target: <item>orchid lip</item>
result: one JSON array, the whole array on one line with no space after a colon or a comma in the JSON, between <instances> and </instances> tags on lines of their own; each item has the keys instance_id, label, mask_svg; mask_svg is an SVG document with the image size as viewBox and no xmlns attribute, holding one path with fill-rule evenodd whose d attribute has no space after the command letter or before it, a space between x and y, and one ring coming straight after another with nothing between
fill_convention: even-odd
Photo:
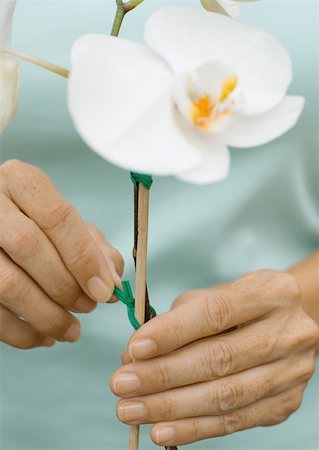
<instances>
[{"instance_id":1,"label":"orchid lip","mask_svg":"<svg viewBox=\"0 0 319 450\"><path fill-rule=\"evenodd\" d=\"M222 63L213 61L204 64L178 78L175 85L175 103L180 114L191 126L195 127L198 131L208 133L213 133L225 130L229 123L234 113L238 111L239 107L238 77L234 71Z\"/></svg>"}]
</instances>

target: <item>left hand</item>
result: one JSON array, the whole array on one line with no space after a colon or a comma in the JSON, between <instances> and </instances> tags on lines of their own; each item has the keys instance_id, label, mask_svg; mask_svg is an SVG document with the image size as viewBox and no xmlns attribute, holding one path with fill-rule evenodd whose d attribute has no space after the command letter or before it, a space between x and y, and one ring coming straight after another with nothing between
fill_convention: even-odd
<instances>
[{"instance_id":1,"label":"left hand","mask_svg":"<svg viewBox=\"0 0 319 450\"><path fill-rule=\"evenodd\" d=\"M181 445L207 438L221 436L252 427L273 425L283 421L300 406L304 390L315 369L315 346L319 336L318 325L302 310L300 289L293 276L285 272L263 270L248 274L231 284L188 293L178 298L171 311L161 315L145 325L133 335L129 343L128 352L123 355L124 366L115 372L110 383L113 392L122 398L117 405L117 414L120 420L127 424L154 424L151 433L152 440L159 445ZM237 328L225 333L233 327Z\"/></svg>"}]
</instances>

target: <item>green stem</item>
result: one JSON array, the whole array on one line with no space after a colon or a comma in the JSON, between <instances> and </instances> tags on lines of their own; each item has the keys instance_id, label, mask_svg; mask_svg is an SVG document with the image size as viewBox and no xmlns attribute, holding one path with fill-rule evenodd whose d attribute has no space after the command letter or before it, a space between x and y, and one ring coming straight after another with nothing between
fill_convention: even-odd
<instances>
[{"instance_id":1,"label":"green stem","mask_svg":"<svg viewBox=\"0 0 319 450\"><path fill-rule=\"evenodd\" d=\"M145 0L132 0L128 1L125 3L123 3L123 0L116 0L117 8L116 14L115 17L112 28L111 35L117 37L119 34L123 20L127 12L128 12L134 9Z\"/></svg>"}]
</instances>

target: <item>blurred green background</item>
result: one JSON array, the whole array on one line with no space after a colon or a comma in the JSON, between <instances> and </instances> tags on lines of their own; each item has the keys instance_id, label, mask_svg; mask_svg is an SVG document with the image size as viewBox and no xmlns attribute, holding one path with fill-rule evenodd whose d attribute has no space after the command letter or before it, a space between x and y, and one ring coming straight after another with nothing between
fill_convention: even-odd
<instances>
[{"instance_id":1,"label":"blurred green background","mask_svg":"<svg viewBox=\"0 0 319 450\"><path fill-rule=\"evenodd\" d=\"M159 312L167 310L173 299L183 291L233 279L247 271L264 267L284 269L310 253L319 245L318 178L318 100L318 39L319 9L317 0L266 0L242 6L242 20L249 21L270 31L282 41L292 55L295 73L290 93L305 95L307 101L305 113L296 128L275 142L257 149L232 151L232 164L230 177L222 183L207 187L195 187L170 178L156 179L151 194L149 262L149 284L152 302ZM100 306L93 314L82 318L83 339L77 345L59 344L49 350L19 351L5 346L1 346L1 414L0 445L2 450L121 450L127 448L128 428L119 423L114 414L115 400L108 390L107 380L120 362L119 358L131 332L124 307L118 304ZM112 243L120 249L127 262L125 278L134 279L131 259L132 235L132 188L128 174L102 160L88 149L77 135L70 120L66 103L66 80L22 62L21 67L22 82L19 111L16 119L2 137L1 160L17 158L39 166L51 176L58 188L76 207L87 221L97 224ZM42 57L68 68L70 49L76 37L87 32L108 33L111 27L115 1L100 0L39 1L19 0L15 18L13 44L17 49ZM318 372L308 387L302 408L284 424L275 427L251 430L220 439L194 444L193 449L264 450L319 450L319 377ZM126 18L121 35L141 42L143 25L151 12L164 5L189 5L199 8L199 0L181 1L146 1ZM155 449L148 437L148 427L143 427L141 450Z\"/></svg>"}]
</instances>

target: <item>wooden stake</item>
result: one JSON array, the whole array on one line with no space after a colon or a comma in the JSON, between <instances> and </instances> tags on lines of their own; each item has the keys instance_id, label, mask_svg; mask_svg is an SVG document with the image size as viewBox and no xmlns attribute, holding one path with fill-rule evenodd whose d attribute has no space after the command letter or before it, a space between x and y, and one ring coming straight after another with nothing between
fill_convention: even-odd
<instances>
[{"instance_id":1,"label":"wooden stake","mask_svg":"<svg viewBox=\"0 0 319 450\"><path fill-rule=\"evenodd\" d=\"M147 261L148 222L149 202L149 191L139 182L138 191L138 212L137 210L138 218L136 257L136 279L135 302L135 315L140 324L144 324L145 320L146 285ZM129 446L129 450L138 450L139 446L139 426L135 425L131 427Z\"/></svg>"}]
</instances>

